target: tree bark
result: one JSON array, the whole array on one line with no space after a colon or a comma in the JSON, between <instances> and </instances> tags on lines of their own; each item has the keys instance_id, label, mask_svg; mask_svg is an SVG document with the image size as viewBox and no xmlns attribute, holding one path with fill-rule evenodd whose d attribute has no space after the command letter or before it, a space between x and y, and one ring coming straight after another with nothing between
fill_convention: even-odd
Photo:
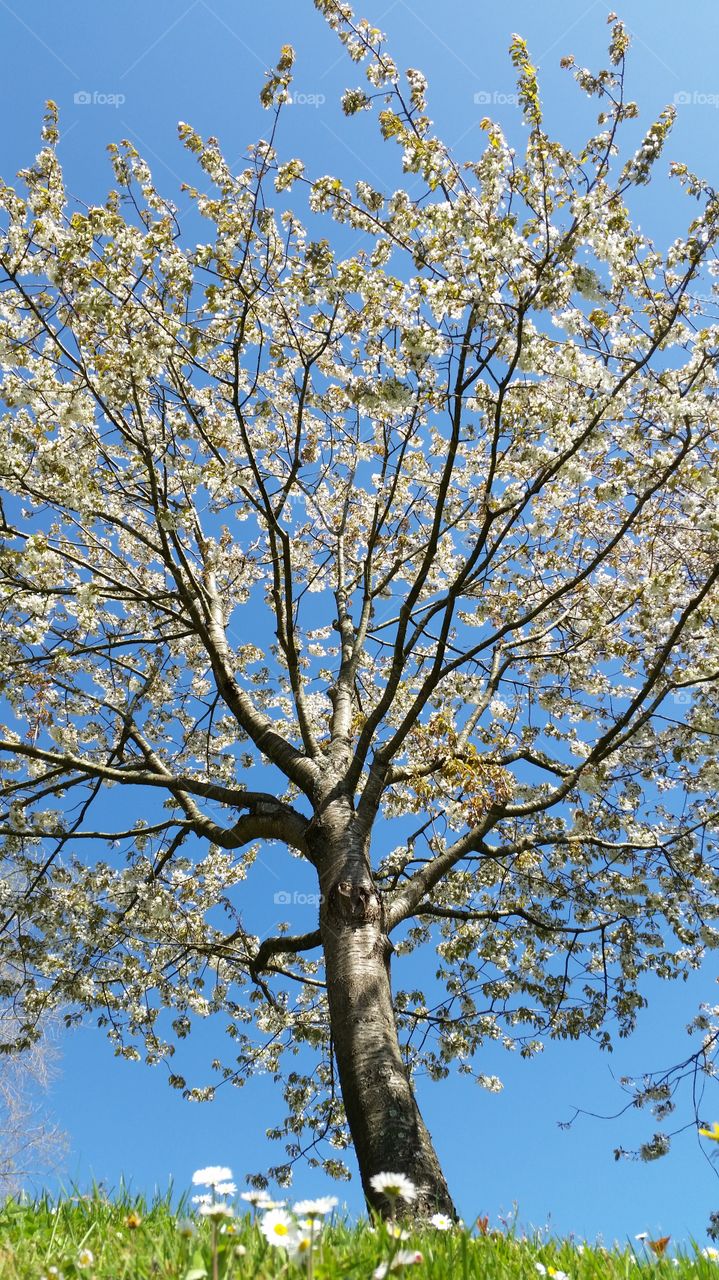
<instances>
[{"instance_id":1,"label":"tree bark","mask_svg":"<svg viewBox=\"0 0 719 1280\"><path fill-rule=\"evenodd\" d=\"M421 1116L399 1045L392 998L390 974L391 943L384 930L382 904L371 875L366 853L358 844L351 820L347 823L333 823L330 838L315 845L322 892L320 924L324 952L331 1032L344 1106L368 1206L384 1214L391 1209L387 1198L373 1189L369 1180L377 1173L400 1173L409 1178L417 1189L417 1199L403 1210L426 1215L439 1211L456 1218L456 1212L428 1131Z\"/></svg>"}]
</instances>

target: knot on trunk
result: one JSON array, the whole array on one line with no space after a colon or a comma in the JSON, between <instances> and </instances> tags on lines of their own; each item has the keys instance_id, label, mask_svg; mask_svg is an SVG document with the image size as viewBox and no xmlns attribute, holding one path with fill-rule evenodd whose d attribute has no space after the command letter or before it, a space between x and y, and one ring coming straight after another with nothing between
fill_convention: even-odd
<instances>
[{"instance_id":1,"label":"knot on trunk","mask_svg":"<svg viewBox=\"0 0 719 1280\"><path fill-rule=\"evenodd\" d=\"M328 914L345 924L362 925L375 922L380 918L381 908L377 893L369 882L342 879L335 882L329 890L327 901Z\"/></svg>"}]
</instances>

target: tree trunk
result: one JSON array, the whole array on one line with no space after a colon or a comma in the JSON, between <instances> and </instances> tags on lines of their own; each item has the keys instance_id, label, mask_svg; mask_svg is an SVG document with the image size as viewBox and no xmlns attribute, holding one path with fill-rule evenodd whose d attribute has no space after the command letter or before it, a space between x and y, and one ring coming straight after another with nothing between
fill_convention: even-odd
<instances>
[{"instance_id":1,"label":"tree trunk","mask_svg":"<svg viewBox=\"0 0 719 1280\"><path fill-rule=\"evenodd\" d=\"M457 1217L433 1144L417 1105L399 1045L391 992L390 967L391 944L383 930L382 907L363 851L351 849L351 833L346 829L342 841L333 840L334 849L316 850L323 897L320 919L325 961L331 1032L344 1106L368 1205L384 1214L390 1207L388 1199L371 1188L370 1179L377 1173L402 1173L417 1187L417 1199L404 1208L415 1215L440 1212Z\"/></svg>"}]
</instances>

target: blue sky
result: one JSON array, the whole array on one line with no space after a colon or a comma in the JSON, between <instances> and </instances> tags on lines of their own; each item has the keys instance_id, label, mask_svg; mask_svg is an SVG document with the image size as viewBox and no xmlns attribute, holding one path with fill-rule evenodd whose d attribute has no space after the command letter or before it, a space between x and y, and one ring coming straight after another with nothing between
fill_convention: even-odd
<instances>
[{"instance_id":1,"label":"blue sky","mask_svg":"<svg viewBox=\"0 0 719 1280\"><path fill-rule=\"evenodd\" d=\"M337 102L342 89L361 78L308 0L274 0L264 6L233 0L124 0L123 5L0 0L0 40L5 53L0 99L5 127L0 138L0 175L7 181L36 154L44 100L58 101L63 135L60 151L70 191L86 203L101 198L111 179L105 145L129 137L151 165L161 189L184 209L178 184L194 175L176 134L177 121L186 120L205 135L216 134L231 163L269 126L256 98L265 72L286 40L297 47L296 101L285 113L279 146L285 156L302 155L310 172L401 184L395 149L379 147L372 118L343 119ZM580 1119L569 1132L557 1127L577 1107L600 1113L617 1112L625 1100L616 1079L670 1064L687 1050L683 1029L701 998L715 1002L716 973L709 968L688 985L648 987L649 1005L636 1035L608 1058L589 1045L554 1044L530 1064L490 1049L481 1069L503 1076L505 1091L495 1097L462 1080L420 1087L420 1100L462 1215L510 1213L516 1201L521 1222L609 1240L645 1231L702 1240L709 1212L719 1207L719 1183L691 1128L676 1139L670 1157L651 1165L613 1161L614 1146L631 1147L652 1134L651 1117L634 1113L614 1121ZM360 11L386 31L399 66L420 66L430 79L430 114L461 160L476 157L484 146L479 119L494 114L517 143L521 137L507 46L514 30L525 36L540 70L549 126L571 145L592 129L593 117L558 58L572 52L580 64L604 65L606 2L506 0L500 5L462 0L372 0ZM282 1107L270 1080L256 1080L204 1107L191 1106L170 1090L160 1072L115 1060L102 1034L88 1026L62 1038L62 1069L49 1104L72 1141L66 1176L85 1186L93 1176L115 1186L122 1174L139 1190L187 1185L193 1169L208 1163L228 1163L239 1178L281 1157L261 1136ZM668 0L616 2L634 37L628 93L639 101L644 126L668 103L677 100L681 114L664 159L681 159L716 185L719 130L718 7L714 0L695 0L681 12ZM635 204L643 226L661 245L675 237L692 212L662 179ZM212 1056L210 1026L192 1045L198 1064ZM309 1194L321 1188L317 1174L299 1172L297 1190ZM356 1181L346 1191L351 1209L361 1207ZM719 1106L708 1092L705 1118L719 1118Z\"/></svg>"}]
</instances>

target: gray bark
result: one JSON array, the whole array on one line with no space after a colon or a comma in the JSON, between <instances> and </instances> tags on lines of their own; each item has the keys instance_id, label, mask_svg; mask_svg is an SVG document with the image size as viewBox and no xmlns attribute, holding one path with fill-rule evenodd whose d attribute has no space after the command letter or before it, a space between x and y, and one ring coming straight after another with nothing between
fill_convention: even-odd
<instances>
[{"instance_id":1,"label":"gray bark","mask_svg":"<svg viewBox=\"0 0 719 1280\"><path fill-rule=\"evenodd\" d=\"M343 1101L368 1205L384 1214L390 1209L387 1199L372 1189L369 1179L381 1172L403 1173L418 1189L418 1199L405 1208L414 1214L429 1214L438 1211L457 1217L429 1132L422 1119L399 1044L393 1006L390 975L391 944L386 933L381 898L373 882L367 849L349 800L333 799L312 825L308 838L319 876L322 894L320 928L324 952L331 1031Z\"/></svg>"}]
</instances>

